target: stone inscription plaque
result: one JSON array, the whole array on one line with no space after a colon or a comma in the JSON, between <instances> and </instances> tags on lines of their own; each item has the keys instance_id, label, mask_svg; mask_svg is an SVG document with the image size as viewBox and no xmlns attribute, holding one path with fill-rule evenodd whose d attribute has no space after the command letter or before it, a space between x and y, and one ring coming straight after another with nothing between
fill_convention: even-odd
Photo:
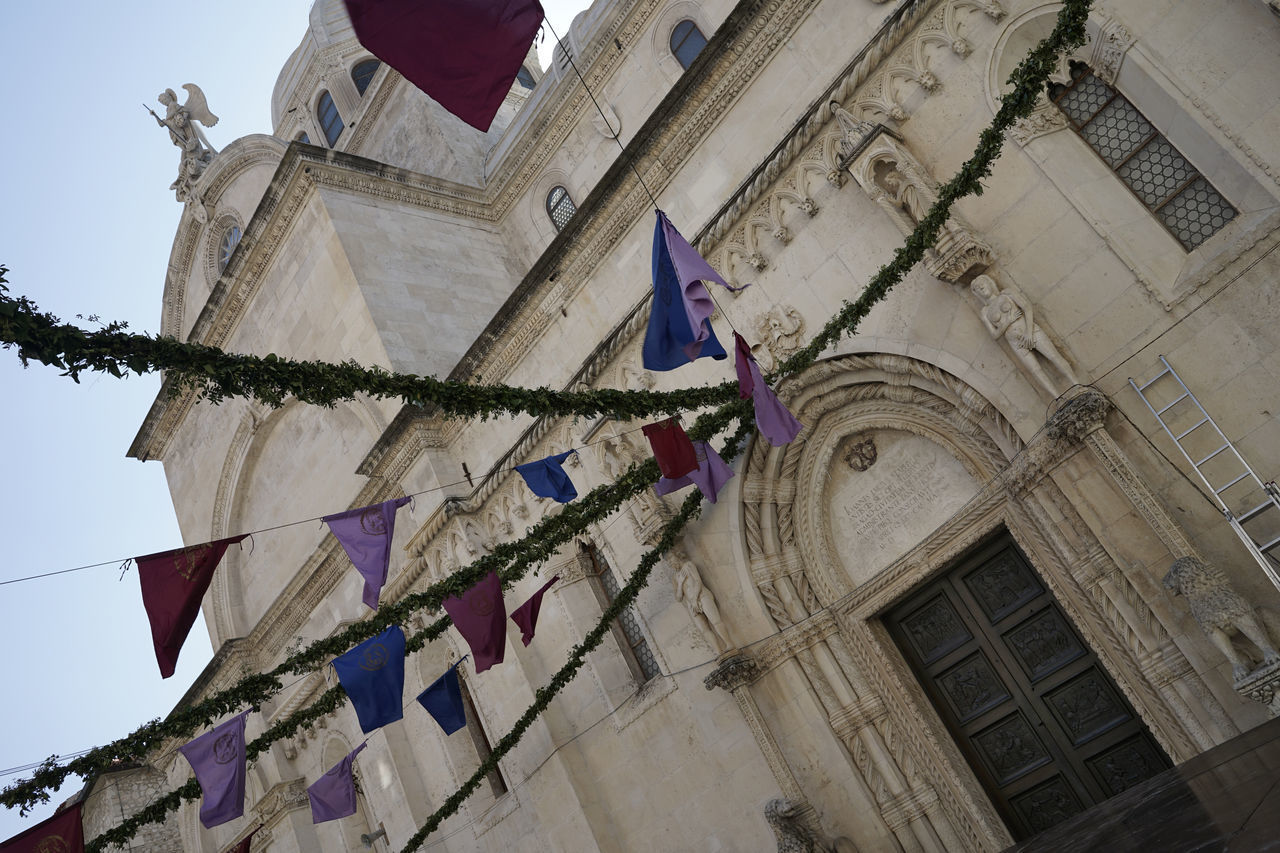
<instances>
[{"instance_id":1,"label":"stone inscription plaque","mask_svg":"<svg viewBox=\"0 0 1280 853\"><path fill-rule=\"evenodd\" d=\"M846 448L838 449L827 485L827 501L833 552L841 559L855 584L864 583L935 530L977 492L978 485L961 464L942 447L914 434L893 430L877 430L873 433L878 456L874 465L860 472L841 462ZM854 438L865 438L865 432Z\"/></svg>"}]
</instances>

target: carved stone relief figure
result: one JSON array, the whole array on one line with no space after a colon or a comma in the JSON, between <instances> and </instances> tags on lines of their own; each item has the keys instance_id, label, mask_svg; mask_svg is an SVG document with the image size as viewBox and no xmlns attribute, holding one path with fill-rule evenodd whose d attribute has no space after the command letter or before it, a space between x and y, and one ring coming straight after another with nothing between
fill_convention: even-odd
<instances>
[{"instance_id":1,"label":"carved stone relief figure","mask_svg":"<svg viewBox=\"0 0 1280 853\"><path fill-rule=\"evenodd\" d=\"M171 186L178 201L185 202L194 197L193 185L217 152L209 142L200 125L211 127L217 125L218 117L210 112L203 91L195 84L189 83L182 86L189 93L185 104L178 104L176 93L169 87L157 96L158 101L165 106L166 113L163 119L151 111L158 125L167 129L173 144L179 147L181 152L178 176Z\"/></svg>"},{"instance_id":2,"label":"carved stone relief figure","mask_svg":"<svg viewBox=\"0 0 1280 853\"><path fill-rule=\"evenodd\" d=\"M1187 556L1175 560L1162 582L1166 588L1187 598L1193 617L1210 640L1233 665L1233 678L1239 681L1250 674L1253 662L1236 648L1230 635L1238 632L1252 642L1262 656L1264 665L1280 664L1280 657L1249 603L1235 590L1221 570L1195 557Z\"/></svg>"},{"instance_id":3,"label":"carved stone relief figure","mask_svg":"<svg viewBox=\"0 0 1280 853\"><path fill-rule=\"evenodd\" d=\"M982 305L979 315L984 325L994 339L1004 338L1020 363L1050 395L1056 397L1060 391L1039 362L1041 358L1049 362L1071 385L1078 384L1073 369L1035 320L1032 303L1020 290L1012 286L1001 289L994 279L987 275L980 275L971 283L971 290Z\"/></svg>"},{"instance_id":4,"label":"carved stone relief figure","mask_svg":"<svg viewBox=\"0 0 1280 853\"><path fill-rule=\"evenodd\" d=\"M864 191L883 208L903 235L909 235L937 199L936 184L925 168L886 127L877 126L863 149L848 167ZM956 282L972 271L979 271L992 263L993 257L990 247L978 238L958 214L954 213L945 223L936 243L926 256L925 263L931 274L945 281Z\"/></svg>"},{"instance_id":5,"label":"carved stone relief figure","mask_svg":"<svg viewBox=\"0 0 1280 853\"><path fill-rule=\"evenodd\" d=\"M787 305L776 305L756 318L755 326L760 342L753 347L753 353L766 371L773 370L777 364L801 348L803 344L804 320L794 307Z\"/></svg>"},{"instance_id":6,"label":"carved stone relief figure","mask_svg":"<svg viewBox=\"0 0 1280 853\"><path fill-rule=\"evenodd\" d=\"M660 498L650 489L645 488L628 504L628 511L639 540L649 545L671 513ZM647 456L628 433L620 433L604 439L599 446L598 457L605 475L610 481L618 479L637 461Z\"/></svg>"},{"instance_id":7,"label":"carved stone relief figure","mask_svg":"<svg viewBox=\"0 0 1280 853\"><path fill-rule=\"evenodd\" d=\"M619 369L620 386L628 390L652 390L655 384L655 379L653 374L638 367L634 361L625 361Z\"/></svg>"},{"instance_id":8,"label":"carved stone relief figure","mask_svg":"<svg viewBox=\"0 0 1280 853\"><path fill-rule=\"evenodd\" d=\"M839 837L828 843L823 843L816 838L814 832L804 825L801 819L801 808L795 803L785 798L774 798L767 803L764 810L765 818L775 835L778 853L857 853L857 848L848 838Z\"/></svg>"},{"instance_id":9,"label":"carved stone relief figure","mask_svg":"<svg viewBox=\"0 0 1280 853\"><path fill-rule=\"evenodd\" d=\"M686 606L717 654L721 654L733 647L727 628L721 616L713 593L704 585L698 568L681 548L671 550L671 564L673 568L673 582L675 598Z\"/></svg>"}]
</instances>

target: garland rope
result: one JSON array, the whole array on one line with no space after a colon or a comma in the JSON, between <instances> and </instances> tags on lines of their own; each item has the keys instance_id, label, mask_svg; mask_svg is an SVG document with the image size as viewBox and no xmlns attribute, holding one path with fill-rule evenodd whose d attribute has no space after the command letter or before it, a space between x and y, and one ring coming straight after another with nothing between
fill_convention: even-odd
<instances>
[{"instance_id":1,"label":"garland rope","mask_svg":"<svg viewBox=\"0 0 1280 853\"><path fill-rule=\"evenodd\" d=\"M736 391L732 383L667 391L604 389L559 392L547 387L527 388L499 384L481 385L363 366L353 361L338 363L291 360L272 353L262 356L228 353L216 347L174 338L126 332L126 323L115 321L91 333L41 310L28 297L8 297L4 267L0 267L0 348L18 348L18 356L25 368L31 360L62 369L64 374L78 383L81 371L102 371L115 377L164 371L174 396L187 388L215 404L233 396L250 397L277 408L288 398L328 407L362 393L377 399L398 398L411 405L437 408L447 416L487 418L501 414L547 416L612 416L629 419L677 413L727 402Z\"/></svg>"},{"instance_id":2,"label":"garland rope","mask_svg":"<svg viewBox=\"0 0 1280 853\"><path fill-rule=\"evenodd\" d=\"M1085 44L1085 25L1092 0L1064 0L1054 30L1021 61L1008 80L1014 89L1005 96L990 126L982 132L974 154L948 183L939 189L937 200L892 259L875 274L856 300L844 303L842 308L806 346L781 364L772 377L784 378L803 370L813 363L822 352L846 334L851 334L874 305L883 299L933 244L955 201L965 196L982 193L981 179L989 175L993 164L1000 153L1005 133L1014 122L1030 113L1056 65L1058 53ZM573 677L583 664L586 653L599 644L614 617L632 602L646 583L653 567L683 528L700 510L700 496L695 492L686 499L676 517L665 527L659 545L644 555L636 571L597 625L572 652L568 661L547 686L539 689L535 702L517 721L514 727L495 747L493 754L461 788L448 798L406 845L404 853L416 850L429 833L455 812L499 759L518 743L523 734L554 697ZM3 277L4 268L0 268L0 343L6 348L18 344L25 365L27 355L44 361L39 352L52 358L46 362L61 367L74 379L79 371L90 367L121 376L121 365L134 372L150 372L136 369L129 363L129 353L110 356L100 364L74 360L69 364L58 355L66 351L37 336L33 339L34 349L6 335L15 322L11 318L36 316L46 319L45 335L123 335L122 326L115 323L98 333L86 333L72 326L62 326L50 315L40 315L29 300L4 298ZM564 541L584 530L591 521L586 518L587 513L573 514L567 508L564 513L542 520L524 539L501 545L490 554L423 591L410 596L387 608L388 615L394 609L398 616L408 616L397 608L408 606L410 611L438 603L445 595L460 594L493 567L494 561L482 568L481 564L496 556L499 549L505 549L503 562L521 562L527 572L526 544L543 524L550 521L573 522L576 526ZM355 625L338 635L315 643L302 653L292 657L271 673L250 676L212 700L255 684L260 690L269 680L268 692L280 689L278 675L293 670L293 665L304 659L313 662L335 652L316 650L318 646L358 642L378 632L373 627L382 615L382 610L378 616ZM86 847L95 853L108 843L120 843L132 837L141 825L162 820L166 812L177 808L182 799L193 799L199 795L199 787L194 778L116 827L92 840ZM345 695L338 686L327 691L310 706L277 723L252 742L255 756L274 740L288 736L299 728L338 708ZM48 788L42 781L61 772L58 782L70 772L84 772L70 769L79 759L59 767L50 759L31 778L4 789L0 802L11 808L24 803L28 806L49 799ZM615 508L655 479L656 465L650 460L632 469L612 485L599 487L584 498L584 503L593 498L612 501ZM242 384L222 385L217 379L202 384L198 377L189 379L191 384L215 401L222 398L211 395L239 393L253 396L267 386L257 384L263 377L255 374ZM547 389L516 389L503 386L486 386L499 392L514 392L507 402L497 401L492 409L472 411L483 416L512 409L504 408L521 395L541 396L542 404L549 406L569 404L565 397ZM437 637L448 625L447 619L441 619L413 636L414 650L421 648L430 632ZM325 365L318 363L295 363L269 356L258 361L264 363L358 369L353 365ZM728 403L713 414L723 425L742 407L739 403ZM309 402L325 405L323 397L304 397L291 387L277 383L275 388ZM728 447L734 449L750 426L750 419L744 418ZM692 391L711 392L711 398L698 405L714 402L719 389L732 389L731 382ZM541 410L519 408L515 410L551 414L574 414L574 410L545 409ZM412 375L402 376L375 369L384 379L423 379ZM153 738L151 744L123 755L136 760L159 738ZM218 714L210 714L207 718L192 721L195 725L211 723ZM358 392L376 393L362 387L348 387L347 394ZM486 390L478 386L466 386L459 383L439 383L478 390ZM100 750L129 743L133 735ZM151 342L173 340L128 335ZM623 410L592 410L596 413L620 414ZM247 703L256 708L257 703L237 701L228 711ZM156 720L138 731L165 724ZM634 395L655 394L659 392L615 392ZM433 591L446 589L437 600L432 598ZM81 350L86 358L97 355L90 350ZM145 365L145 358L139 358L133 364ZM178 347L196 346L172 341ZM404 397L411 403L420 404L420 400ZM535 545L528 554L543 550ZM410 601L420 602L415 606L409 606ZM599 392L576 392L587 395ZM89 771L105 768L94 766ZM404 396L398 393L385 396Z\"/></svg>"}]
</instances>

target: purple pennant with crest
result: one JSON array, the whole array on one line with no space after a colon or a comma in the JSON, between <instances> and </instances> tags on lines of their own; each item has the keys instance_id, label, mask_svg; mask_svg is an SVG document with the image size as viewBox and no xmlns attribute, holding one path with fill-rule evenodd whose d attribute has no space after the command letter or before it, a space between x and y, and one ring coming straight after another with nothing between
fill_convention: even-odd
<instances>
[{"instance_id":1,"label":"purple pennant with crest","mask_svg":"<svg viewBox=\"0 0 1280 853\"><path fill-rule=\"evenodd\" d=\"M742 399L752 397L758 431L774 446L782 446L794 440L803 426L781 402L773 391L764 381L758 365L746 341L735 331L735 368L739 382L739 394Z\"/></svg>"},{"instance_id":2,"label":"purple pennant with crest","mask_svg":"<svg viewBox=\"0 0 1280 853\"><path fill-rule=\"evenodd\" d=\"M363 602L372 609L377 610L380 591L387 579L396 511L411 500L408 496L324 517L324 521L341 544L354 566L364 579Z\"/></svg>"},{"instance_id":3,"label":"purple pennant with crest","mask_svg":"<svg viewBox=\"0 0 1280 853\"><path fill-rule=\"evenodd\" d=\"M213 828L243 815L246 777L245 723L249 711L246 710L178 749L191 765L202 791L203 797L199 815L202 823L206 828Z\"/></svg>"},{"instance_id":4,"label":"purple pennant with crest","mask_svg":"<svg viewBox=\"0 0 1280 853\"><path fill-rule=\"evenodd\" d=\"M707 442L694 440L695 455L698 462L698 468L683 476L673 479L661 477L654 486L657 495L664 495L692 484L697 486L710 503L716 503L719 492L734 474L731 468Z\"/></svg>"},{"instance_id":5,"label":"purple pennant with crest","mask_svg":"<svg viewBox=\"0 0 1280 853\"><path fill-rule=\"evenodd\" d=\"M469 645L474 659L476 673L483 672L495 664L503 662L505 654L506 618L505 603L502 596L501 583L496 572L491 571L488 575L460 597L452 596L444 599L442 605L463 637Z\"/></svg>"},{"instance_id":6,"label":"purple pennant with crest","mask_svg":"<svg viewBox=\"0 0 1280 853\"><path fill-rule=\"evenodd\" d=\"M366 746L367 741L359 745L307 789L313 817L313 824L343 818L354 814L357 809L357 802L353 770L353 764L356 757Z\"/></svg>"}]
</instances>

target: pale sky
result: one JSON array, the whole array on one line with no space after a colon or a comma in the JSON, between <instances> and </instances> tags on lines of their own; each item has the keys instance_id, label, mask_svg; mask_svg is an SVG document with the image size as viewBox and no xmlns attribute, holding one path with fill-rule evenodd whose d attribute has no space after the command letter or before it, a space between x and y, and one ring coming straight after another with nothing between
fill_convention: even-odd
<instances>
[{"instance_id":1,"label":"pale sky","mask_svg":"<svg viewBox=\"0 0 1280 853\"><path fill-rule=\"evenodd\" d=\"M311 0L228 0L215 4L120 0L113 3L5 3L0 6L0 29L6 36L7 73L0 75L0 98L7 120L0 148L0 264L8 267L10 295L25 295L68 322L78 314L128 322L133 331L158 332L164 275L181 208L168 188L176 175L178 150L144 110L161 90L197 82L220 121L207 135L217 149L245 134L271 132L269 98L279 70L304 33ZM124 456L159 387L158 377L83 376L79 385L40 364L23 371L13 350L0 350L0 385L5 417L0 530L5 544L0 581L164 550L182 545L160 462L142 463ZM110 741L169 711L213 654L202 619L194 627L172 679L159 678L135 571L109 566L0 587L0 646L7 650L0 713L0 772ZM77 779L28 819L0 808L0 841L44 818L80 785ZM590 0L542 0L560 35ZM545 65L552 45L550 36L539 49ZM0 787L28 774L0 775ZM350 496L337 496L334 510L345 508Z\"/></svg>"}]
</instances>

